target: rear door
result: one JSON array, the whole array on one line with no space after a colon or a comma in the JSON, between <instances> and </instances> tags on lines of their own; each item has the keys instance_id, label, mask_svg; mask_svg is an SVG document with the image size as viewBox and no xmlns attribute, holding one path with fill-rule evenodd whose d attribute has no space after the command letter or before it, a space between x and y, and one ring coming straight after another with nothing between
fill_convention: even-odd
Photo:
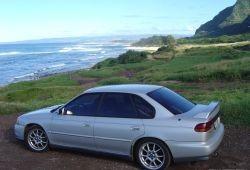
<instances>
[{"instance_id":1,"label":"rear door","mask_svg":"<svg viewBox=\"0 0 250 170\"><path fill-rule=\"evenodd\" d=\"M106 152L115 153L125 155L129 155L132 143L135 139L144 134L144 129L142 121L138 116L133 103L131 95L126 93L105 93L94 121L94 132L96 147L100 150Z\"/></svg>"}]
</instances>

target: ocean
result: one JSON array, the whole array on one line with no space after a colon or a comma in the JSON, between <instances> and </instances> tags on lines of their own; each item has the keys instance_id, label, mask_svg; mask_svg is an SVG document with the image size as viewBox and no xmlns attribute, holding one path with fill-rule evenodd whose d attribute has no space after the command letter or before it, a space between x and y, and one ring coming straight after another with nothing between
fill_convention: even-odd
<instances>
[{"instance_id":1,"label":"ocean","mask_svg":"<svg viewBox=\"0 0 250 170\"><path fill-rule=\"evenodd\" d=\"M0 86L6 85L10 83L22 81L32 80L49 75L57 73L72 71L82 69L86 69L91 67L98 62L103 60L107 58L116 57L120 54L125 52L129 47L131 43L129 40L124 41L116 41L108 39L92 39L90 40L86 39L81 41L73 42L60 42L52 43L54 42L46 43L30 43L0 44Z\"/></svg>"}]
</instances>

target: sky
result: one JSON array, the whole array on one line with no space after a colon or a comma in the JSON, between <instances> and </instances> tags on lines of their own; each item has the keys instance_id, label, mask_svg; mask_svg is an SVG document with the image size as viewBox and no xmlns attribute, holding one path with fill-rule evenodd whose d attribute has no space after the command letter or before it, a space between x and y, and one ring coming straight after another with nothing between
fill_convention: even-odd
<instances>
[{"instance_id":1,"label":"sky","mask_svg":"<svg viewBox=\"0 0 250 170\"><path fill-rule=\"evenodd\" d=\"M1 0L0 5L0 42L7 42L25 40L49 38L88 36L119 35L150 34L182 34L189 35L194 34L195 30L202 24L210 20L223 9L234 4L237 0Z\"/></svg>"}]
</instances>

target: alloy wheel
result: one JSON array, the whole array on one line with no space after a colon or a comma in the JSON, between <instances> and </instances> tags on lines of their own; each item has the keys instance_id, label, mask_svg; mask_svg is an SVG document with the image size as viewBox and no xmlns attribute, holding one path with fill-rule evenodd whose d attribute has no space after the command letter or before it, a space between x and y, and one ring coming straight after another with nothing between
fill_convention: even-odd
<instances>
[{"instance_id":1,"label":"alloy wheel","mask_svg":"<svg viewBox=\"0 0 250 170\"><path fill-rule=\"evenodd\" d=\"M45 134L44 130L37 128L33 128L35 129L31 129L28 134L28 143L30 147L36 151L41 151L45 149L48 145L48 139L46 133Z\"/></svg>"},{"instance_id":2,"label":"alloy wheel","mask_svg":"<svg viewBox=\"0 0 250 170\"><path fill-rule=\"evenodd\" d=\"M166 157L164 150L158 144L151 142L147 142L142 145L139 150L139 158L141 163L147 168L152 170L161 168L165 161Z\"/></svg>"}]
</instances>

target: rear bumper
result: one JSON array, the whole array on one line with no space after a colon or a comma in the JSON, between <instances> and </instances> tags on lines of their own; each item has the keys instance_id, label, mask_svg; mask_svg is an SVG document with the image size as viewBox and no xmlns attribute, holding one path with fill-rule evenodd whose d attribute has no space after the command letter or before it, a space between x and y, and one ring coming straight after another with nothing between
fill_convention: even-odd
<instances>
[{"instance_id":1,"label":"rear bumper","mask_svg":"<svg viewBox=\"0 0 250 170\"><path fill-rule=\"evenodd\" d=\"M206 158L213 153L214 153L219 146L223 138L224 134L224 128L223 124L220 124L220 125L215 133L210 139L205 142L184 142L170 141L166 141L172 153L173 158L175 161L188 160L199 160L205 158Z\"/></svg>"},{"instance_id":2,"label":"rear bumper","mask_svg":"<svg viewBox=\"0 0 250 170\"><path fill-rule=\"evenodd\" d=\"M24 132L25 126L17 124L16 123L14 129L15 135L15 137L20 140L24 140Z\"/></svg>"}]
</instances>

